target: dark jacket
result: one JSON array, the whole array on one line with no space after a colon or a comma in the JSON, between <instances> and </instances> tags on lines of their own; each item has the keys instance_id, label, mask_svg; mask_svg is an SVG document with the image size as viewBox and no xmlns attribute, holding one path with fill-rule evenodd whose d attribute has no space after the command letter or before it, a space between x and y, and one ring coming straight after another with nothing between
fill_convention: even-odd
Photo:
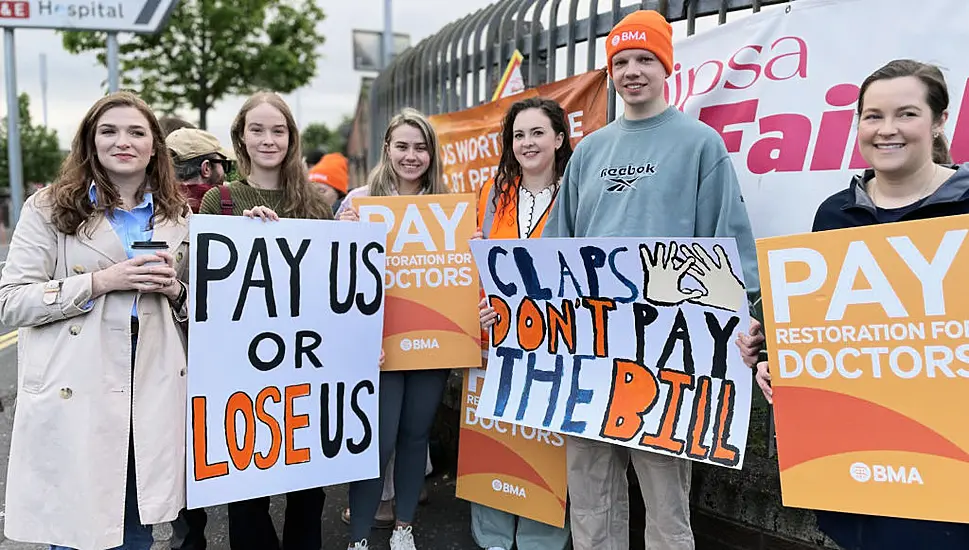
<instances>
[{"instance_id":1,"label":"dark jacket","mask_svg":"<svg viewBox=\"0 0 969 550\"><path fill-rule=\"evenodd\" d=\"M817 511L816 515L820 529L845 550L964 550L969 549L969 525L934 521L927 521L826 511ZM816 213L813 231L821 231L879 224L876 208L866 189L866 185L875 175L869 170L862 175L855 176L848 188L833 195L824 201ZM949 166L958 170L918 207L904 215L899 221L909 221L969 213L969 164ZM952 506L961 506L965 503L957 502Z\"/></svg>"}]
</instances>

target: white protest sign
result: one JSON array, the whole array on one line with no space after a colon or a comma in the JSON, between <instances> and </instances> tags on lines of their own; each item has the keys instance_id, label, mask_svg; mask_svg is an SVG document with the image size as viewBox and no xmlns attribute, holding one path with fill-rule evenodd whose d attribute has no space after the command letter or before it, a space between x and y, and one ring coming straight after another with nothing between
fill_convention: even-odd
<instances>
[{"instance_id":1,"label":"white protest sign","mask_svg":"<svg viewBox=\"0 0 969 550\"><path fill-rule=\"evenodd\" d=\"M561 239L472 241L471 245L489 303L500 315L489 337L489 365L476 416L734 468L742 468L748 427L752 376L735 344L736 333L749 326L749 313L739 256L733 239L661 239Z\"/></svg>"},{"instance_id":2,"label":"white protest sign","mask_svg":"<svg viewBox=\"0 0 969 550\"><path fill-rule=\"evenodd\" d=\"M380 224L301 220L264 223L239 217L193 216L191 220L190 329L188 360L187 463L188 507L195 508L303 489L378 477L378 362L382 340L385 228Z\"/></svg>"},{"instance_id":3,"label":"white protest sign","mask_svg":"<svg viewBox=\"0 0 969 550\"><path fill-rule=\"evenodd\" d=\"M963 53L969 49L969 35L964 28L969 17L969 3L965 0L936 0L914 3L909 0L797 0L675 42L675 68L666 83L669 103L715 128L723 138L738 175L756 238L810 232L818 205L830 195L847 187L852 177L868 165L856 150L856 110L859 87L869 74L893 59L911 59L940 65L948 84L950 99L946 129L955 162L969 162L969 59ZM879 36L892 37L871 48L871 34L862 29L877 29Z\"/></svg>"}]
</instances>

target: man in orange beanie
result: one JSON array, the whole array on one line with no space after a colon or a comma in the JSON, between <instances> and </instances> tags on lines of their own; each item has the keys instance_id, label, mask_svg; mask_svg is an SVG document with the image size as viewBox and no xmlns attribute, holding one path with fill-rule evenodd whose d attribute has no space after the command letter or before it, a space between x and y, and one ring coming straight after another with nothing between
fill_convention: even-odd
<instances>
[{"instance_id":1,"label":"man in orange beanie","mask_svg":"<svg viewBox=\"0 0 969 550\"><path fill-rule=\"evenodd\" d=\"M625 108L622 117L584 138L577 146L563 176L562 184L542 237L729 237L736 238L749 296L758 294L756 257L752 233L737 178L722 139L713 129L668 105L663 88L673 66L672 28L660 13L642 10L628 15L612 30L606 41L608 69ZM646 547L652 550L694 550L689 503L691 463L684 458L625 447L583 437L569 437L567 447L570 512L574 548L585 550L625 550L629 549L627 466L631 460L638 477L646 506ZM693 297L691 302L717 311L707 296ZM646 364L655 365L662 346L645 357Z\"/></svg>"},{"instance_id":2,"label":"man in orange beanie","mask_svg":"<svg viewBox=\"0 0 969 550\"><path fill-rule=\"evenodd\" d=\"M348 187L348 161L341 153L331 153L323 156L316 165L309 170L309 181L320 184L320 189L324 196L325 201L336 211L340 202L347 193Z\"/></svg>"}]
</instances>

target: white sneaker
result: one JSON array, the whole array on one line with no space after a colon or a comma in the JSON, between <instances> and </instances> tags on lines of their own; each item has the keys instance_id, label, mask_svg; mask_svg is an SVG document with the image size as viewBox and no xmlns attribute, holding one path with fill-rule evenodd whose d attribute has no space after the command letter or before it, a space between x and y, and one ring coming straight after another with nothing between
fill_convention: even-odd
<instances>
[{"instance_id":1,"label":"white sneaker","mask_svg":"<svg viewBox=\"0 0 969 550\"><path fill-rule=\"evenodd\" d=\"M504 548L495 546L497 547L491 547L486 550L505 550Z\"/></svg>"},{"instance_id":2,"label":"white sneaker","mask_svg":"<svg viewBox=\"0 0 969 550\"><path fill-rule=\"evenodd\" d=\"M348 550L368 550L368 543L366 539L364 539L359 542L355 543L348 547Z\"/></svg>"},{"instance_id":3,"label":"white sneaker","mask_svg":"<svg viewBox=\"0 0 969 550\"><path fill-rule=\"evenodd\" d=\"M390 550L416 550L414 539L412 533L412 529L411 525L406 527L397 527L392 534L390 541Z\"/></svg>"}]
</instances>

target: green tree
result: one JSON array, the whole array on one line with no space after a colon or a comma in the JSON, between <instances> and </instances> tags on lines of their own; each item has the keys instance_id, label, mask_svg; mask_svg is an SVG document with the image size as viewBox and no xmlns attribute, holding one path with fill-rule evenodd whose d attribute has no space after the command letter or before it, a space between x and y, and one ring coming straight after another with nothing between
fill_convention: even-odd
<instances>
[{"instance_id":1,"label":"green tree","mask_svg":"<svg viewBox=\"0 0 969 550\"><path fill-rule=\"evenodd\" d=\"M157 110L170 114L183 107L197 111L200 128L206 128L208 111L227 95L247 95L259 89L288 93L307 84L317 72L316 48L325 41L317 26L324 18L324 13L313 0L180 0L167 25L156 35L124 34L119 36L120 66L123 76L122 85L136 92ZM63 34L63 46L70 52L96 51L101 64L106 66L105 33L71 31Z\"/></svg>"},{"instance_id":2,"label":"green tree","mask_svg":"<svg viewBox=\"0 0 969 550\"><path fill-rule=\"evenodd\" d=\"M63 156L60 150L56 131L50 130L45 125L33 125L29 110L30 101L28 95L24 93L19 95L19 131L22 155L23 174L25 186L32 184L46 184L51 182L58 172ZM8 146L8 119L4 116L0 136L0 188L10 188L9 166L7 154Z\"/></svg>"},{"instance_id":3,"label":"green tree","mask_svg":"<svg viewBox=\"0 0 969 550\"><path fill-rule=\"evenodd\" d=\"M301 143L304 154L315 149L322 149L329 153L336 152L340 152L344 147L348 138L350 130L352 126L352 118L345 116L336 129L330 129L325 123L313 123L308 125L305 129L301 131Z\"/></svg>"}]
</instances>

